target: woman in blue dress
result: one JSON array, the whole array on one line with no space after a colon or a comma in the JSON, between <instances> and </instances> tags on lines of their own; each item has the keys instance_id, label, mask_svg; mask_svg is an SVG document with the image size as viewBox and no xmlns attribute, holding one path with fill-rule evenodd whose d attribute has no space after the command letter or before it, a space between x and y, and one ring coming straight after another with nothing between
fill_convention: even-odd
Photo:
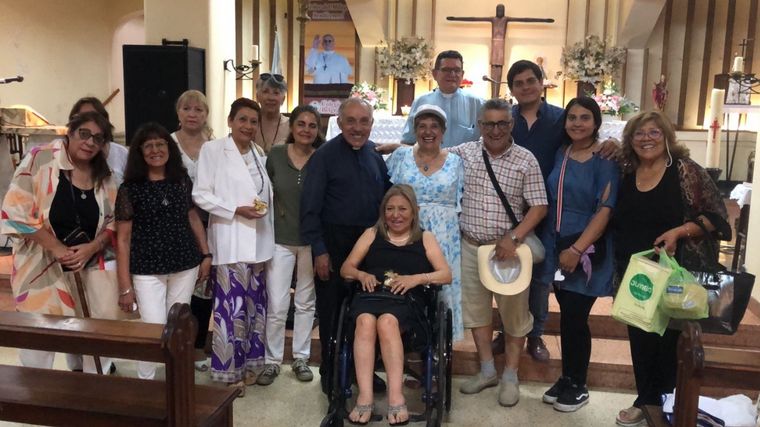
<instances>
[{"instance_id":1,"label":"woman in blue dress","mask_svg":"<svg viewBox=\"0 0 760 427\"><path fill-rule=\"evenodd\" d=\"M443 135L446 129L446 113L439 107L428 104L419 107L414 114L414 127L417 143L413 146L403 146L394 151L387 160L388 169L391 180L394 184L408 184L414 189L420 208L420 221L422 228L434 234L452 271L452 279L451 286L443 287L440 295L448 308L452 309L453 331L453 339L457 341L463 339L463 327L461 311L460 236L458 218L463 188L463 165L460 157L441 149Z\"/></svg>"},{"instance_id":2,"label":"woman in blue dress","mask_svg":"<svg viewBox=\"0 0 760 427\"><path fill-rule=\"evenodd\" d=\"M562 376L543 396L543 401L552 404L557 411L572 412L588 403L589 397L586 380L591 351L591 338L588 322L589 313L597 297L612 296L613 255L611 235L605 232L616 201L619 172L617 164L598 155L598 131L602 121L600 108L592 98L580 97L571 100L567 105L564 115L565 136L568 142L557 153L553 169L547 180L550 205L545 227L546 261L543 269L545 284L555 279L555 295L560 305L560 322L562 361Z\"/></svg>"}]
</instances>

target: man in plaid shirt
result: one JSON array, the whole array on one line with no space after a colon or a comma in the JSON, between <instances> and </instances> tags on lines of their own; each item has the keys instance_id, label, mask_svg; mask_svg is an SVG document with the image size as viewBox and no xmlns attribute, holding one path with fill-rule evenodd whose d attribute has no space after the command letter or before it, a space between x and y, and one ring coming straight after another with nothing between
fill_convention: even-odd
<instances>
[{"instance_id":1,"label":"man in plaid shirt","mask_svg":"<svg viewBox=\"0 0 760 427\"><path fill-rule=\"evenodd\" d=\"M504 406L514 406L519 400L519 384L517 376L520 354L525 342L525 336L532 329L533 319L528 307L529 289L512 296L495 295L480 283L477 265L477 247L486 244L496 244L495 257L500 260L515 255L515 248L523 239L546 215L548 205L544 181L538 162L530 151L515 144L511 136L513 121L510 105L503 100L495 99L486 102L481 111L479 121L481 139L448 149L462 158L465 171L465 189L461 205L460 226L462 234L462 303L464 327L471 328L481 364L481 371L463 384L459 391L466 394L473 394L500 383L498 402ZM491 342L493 333L492 318L492 300L495 296L506 334L506 362L500 382L494 364ZM506 196L519 224L514 229L488 175L483 157L484 150L488 156L498 182Z\"/></svg>"}]
</instances>

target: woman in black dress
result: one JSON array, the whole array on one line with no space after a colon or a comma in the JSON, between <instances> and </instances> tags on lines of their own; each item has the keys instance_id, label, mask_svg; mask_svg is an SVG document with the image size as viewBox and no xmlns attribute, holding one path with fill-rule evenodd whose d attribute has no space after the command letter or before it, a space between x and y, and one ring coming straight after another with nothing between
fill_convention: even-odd
<instances>
[{"instance_id":1,"label":"woman in black dress","mask_svg":"<svg viewBox=\"0 0 760 427\"><path fill-rule=\"evenodd\" d=\"M717 239L730 240L731 232L722 198L715 184L703 168L690 159L688 149L677 142L674 129L668 118L659 111L642 112L629 121L624 129L622 164L623 175L618 192L618 200L612 223L615 241L615 257L618 275L622 278L632 254L649 249L664 250L687 269L697 269L717 254L709 253L700 223ZM620 411L616 421L620 426L635 426L643 421L642 405L661 405L661 394L672 392L676 381L676 350L679 331L668 328L663 336L630 326L628 330L632 360L638 395L632 407Z\"/></svg>"},{"instance_id":2,"label":"woman in black dress","mask_svg":"<svg viewBox=\"0 0 760 427\"><path fill-rule=\"evenodd\" d=\"M451 280L451 271L433 234L419 227L419 209L413 189L404 183L390 187L381 204L379 219L375 226L366 230L359 239L343 265L340 273L343 278L358 281L362 289L353 299L351 313L355 319L354 356L357 382L359 389L355 407L348 417L354 423L365 424L369 421L373 408L373 389L372 384L375 356L375 341L379 338L380 348L388 382L388 419L391 425L404 424L409 418L402 390L403 358L404 353L401 334L414 323L415 310L406 300L409 294L416 296L422 292L422 286L448 284ZM371 298L371 293L387 292L390 297L382 299ZM412 299L421 303L424 299L420 296Z\"/></svg>"},{"instance_id":3,"label":"woman in black dress","mask_svg":"<svg viewBox=\"0 0 760 427\"><path fill-rule=\"evenodd\" d=\"M192 183L183 165L179 148L166 129L156 123L149 123L138 129L130 146L124 184L120 187L116 201L117 240L118 244L117 263L120 293L119 304L125 312L133 311L135 301L139 306L141 321L148 323L165 323L170 307L177 302L189 304L196 282L206 280L209 276L211 261L203 225L192 200ZM155 364L141 361L138 365L138 377L151 380L155 374Z\"/></svg>"}]
</instances>

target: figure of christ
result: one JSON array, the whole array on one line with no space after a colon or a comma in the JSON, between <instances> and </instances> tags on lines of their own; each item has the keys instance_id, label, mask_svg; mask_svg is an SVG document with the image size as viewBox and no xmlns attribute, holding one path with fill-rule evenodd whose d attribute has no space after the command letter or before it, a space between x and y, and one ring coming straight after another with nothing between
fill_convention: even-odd
<instances>
[{"instance_id":1,"label":"figure of christ","mask_svg":"<svg viewBox=\"0 0 760 427\"><path fill-rule=\"evenodd\" d=\"M505 16L505 6L499 3L496 8L496 15L491 17L454 17L450 16L445 19L452 21L481 22L491 22L492 28L490 62L491 68L490 75L491 79L497 83L491 83L491 98L499 98L501 77L504 64L505 40L507 26L509 22L540 22L553 23L555 19L547 18L529 18Z\"/></svg>"}]
</instances>

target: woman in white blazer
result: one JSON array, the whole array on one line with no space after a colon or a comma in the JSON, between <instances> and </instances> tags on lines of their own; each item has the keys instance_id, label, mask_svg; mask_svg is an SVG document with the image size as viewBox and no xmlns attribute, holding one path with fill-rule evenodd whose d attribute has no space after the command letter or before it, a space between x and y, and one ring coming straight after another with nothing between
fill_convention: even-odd
<instances>
[{"instance_id":1,"label":"woman in white blazer","mask_svg":"<svg viewBox=\"0 0 760 427\"><path fill-rule=\"evenodd\" d=\"M267 302L265 284L264 263L272 257L274 250L273 217L271 213L272 189L265 167L265 160L252 140L258 129L261 108L256 102L246 98L240 98L232 103L227 123L232 133L227 137L207 142L202 146L197 167L197 176L192 198L196 205L210 214L208 230L209 249L213 255L214 309L214 328L211 379L242 388L255 382L254 368L263 364L265 353L264 339Z\"/></svg>"}]
</instances>

